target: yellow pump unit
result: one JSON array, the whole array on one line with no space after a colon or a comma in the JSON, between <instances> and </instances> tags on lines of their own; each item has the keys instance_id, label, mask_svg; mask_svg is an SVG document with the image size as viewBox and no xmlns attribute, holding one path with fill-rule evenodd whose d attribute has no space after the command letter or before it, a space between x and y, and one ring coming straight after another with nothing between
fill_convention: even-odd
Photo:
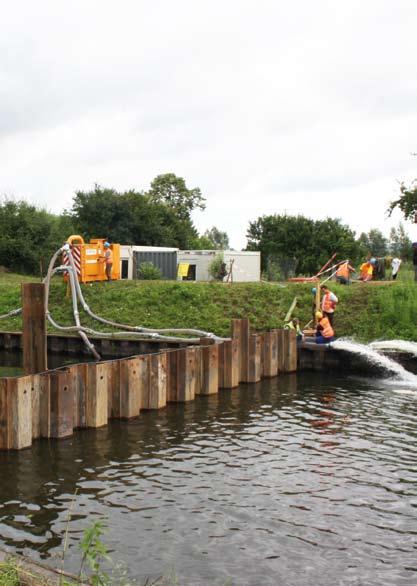
<instances>
[{"instance_id":1,"label":"yellow pump unit","mask_svg":"<svg viewBox=\"0 0 417 586\"><path fill-rule=\"evenodd\" d=\"M105 258L104 253L105 251L104 244L107 240L103 238L91 239L89 243L85 243L81 235L72 235L66 240L70 246L79 281L85 283L95 281L107 281L105 270ZM113 254L113 261L111 278L114 280L120 280L120 244L111 244L110 248ZM69 260L68 256L64 251L63 256L63 264L69 264Z\"/></svg>"}]
</instances>

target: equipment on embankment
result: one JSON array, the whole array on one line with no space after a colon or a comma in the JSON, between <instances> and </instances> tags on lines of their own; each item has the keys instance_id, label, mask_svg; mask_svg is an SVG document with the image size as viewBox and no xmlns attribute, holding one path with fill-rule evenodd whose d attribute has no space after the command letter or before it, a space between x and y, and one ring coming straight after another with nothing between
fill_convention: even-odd
<instances>
[{"instance_id":1,"label":"equipment on embankment","mask_svg":"<svg viewBox=\"0 0 417 586\"><path fill-rule=\"evenodd\" d=\"M79 235L72 235L66 240L73 258L77 277L80 282L85 283L95 281L107 281L105 269L105 246L106 238L91 239L89 243L85 243L83 237ZM120 244L110 244L109 247L112 253L112 272L111 276L112 280L116 280L120 279ZM70 266L70 261L68 251L64 249L62 257L62 261L63 265ZM65 278L69 278L65 273Z\"/></svg>"}]
</instances>

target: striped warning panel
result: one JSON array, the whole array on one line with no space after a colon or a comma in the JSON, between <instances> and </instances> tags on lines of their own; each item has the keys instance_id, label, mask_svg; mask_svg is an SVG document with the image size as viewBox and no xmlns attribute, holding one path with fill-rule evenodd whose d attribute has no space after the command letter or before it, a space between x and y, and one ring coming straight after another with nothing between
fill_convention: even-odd
<instances>
[{"instance_id":1,"label":"striped warning panel","mask_svg":"<svg viewBox=\"0 0 417 586\"><path fill-rule=\"evenodd\" d=\"M76 269L77 274L80 279L81 276L81 250L79 246L70 245L70 247ZM68 255L64 250L63 255L63 263L64 265L68 265L70 264Z\"/></svg>"}]
</instances>

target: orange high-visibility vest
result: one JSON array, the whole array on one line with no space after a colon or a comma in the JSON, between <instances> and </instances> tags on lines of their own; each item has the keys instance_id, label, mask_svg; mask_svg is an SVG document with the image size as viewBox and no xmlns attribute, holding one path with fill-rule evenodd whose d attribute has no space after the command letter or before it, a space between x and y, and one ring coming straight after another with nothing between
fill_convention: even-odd
<instances>
[{"instance_id":1,"label":"orange high-visibility vest","mask_svg":"<svg viewBox=\"0 0 417 586\"><path fill-rule=\"evenodd\" d=\"M330 291L323 296L322 305L322 311L326 313L333 313L335 309L336 305L336 303L330 299L331 292Z\"/></svg>"},{"instance_id":2,"label":"orange high-visibility vest","mask_svg":"<svg viewBox=\"0 0 417 586\"><path fill-rule=\"evenodd\" d=\"M327 317L323 317L319 323L321 327L322 325L321 335L326 338L330 338L334 336L334 331L332 327L328 318Z\"/></svg>"},{"instance_id":3,"label":"orange high-visibility vest","mask_svg":"<svg viewBox=\"0 0 417 586\"><path fill-rule=\"evenodd\" d=\"M349 278L349 264L348 262L341 264L336 273L336 276L341 277L342 277L348 280Z\"/></svg>"}]
</instances>

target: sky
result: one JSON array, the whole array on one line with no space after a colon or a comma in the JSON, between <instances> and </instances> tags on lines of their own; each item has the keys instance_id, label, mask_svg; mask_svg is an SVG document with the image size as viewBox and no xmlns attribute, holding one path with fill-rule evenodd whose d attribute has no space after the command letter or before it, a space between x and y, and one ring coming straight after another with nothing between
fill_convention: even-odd
<instances>
[{"instance_id":1,"label":"sky","mask_svg":"<svg viewBox=\"0 0 417 586\"><path fill-rule=\"evenodd\" d=\"M402 219L399 213L386 217L387 204L398 195L399 182L417 178L417 132L417 2L413 0L251 0L118 0L27 1L4 2L0 24L0 195L28 200L57 213L71 206L74 191L91 189L95 183L121 191L132 188L145 191L157 174L172 172L185 178L188 187L199 187L207 201L206 212L194 212L193 219L200 232L214 225L228 233L233 248L245 247L248 223L267 213L302 214L312 218L338 217L358 233L377 227L386 233ZM405 223L411 238L417 241L417 225Z\"/></svg>"}]
</instances>

